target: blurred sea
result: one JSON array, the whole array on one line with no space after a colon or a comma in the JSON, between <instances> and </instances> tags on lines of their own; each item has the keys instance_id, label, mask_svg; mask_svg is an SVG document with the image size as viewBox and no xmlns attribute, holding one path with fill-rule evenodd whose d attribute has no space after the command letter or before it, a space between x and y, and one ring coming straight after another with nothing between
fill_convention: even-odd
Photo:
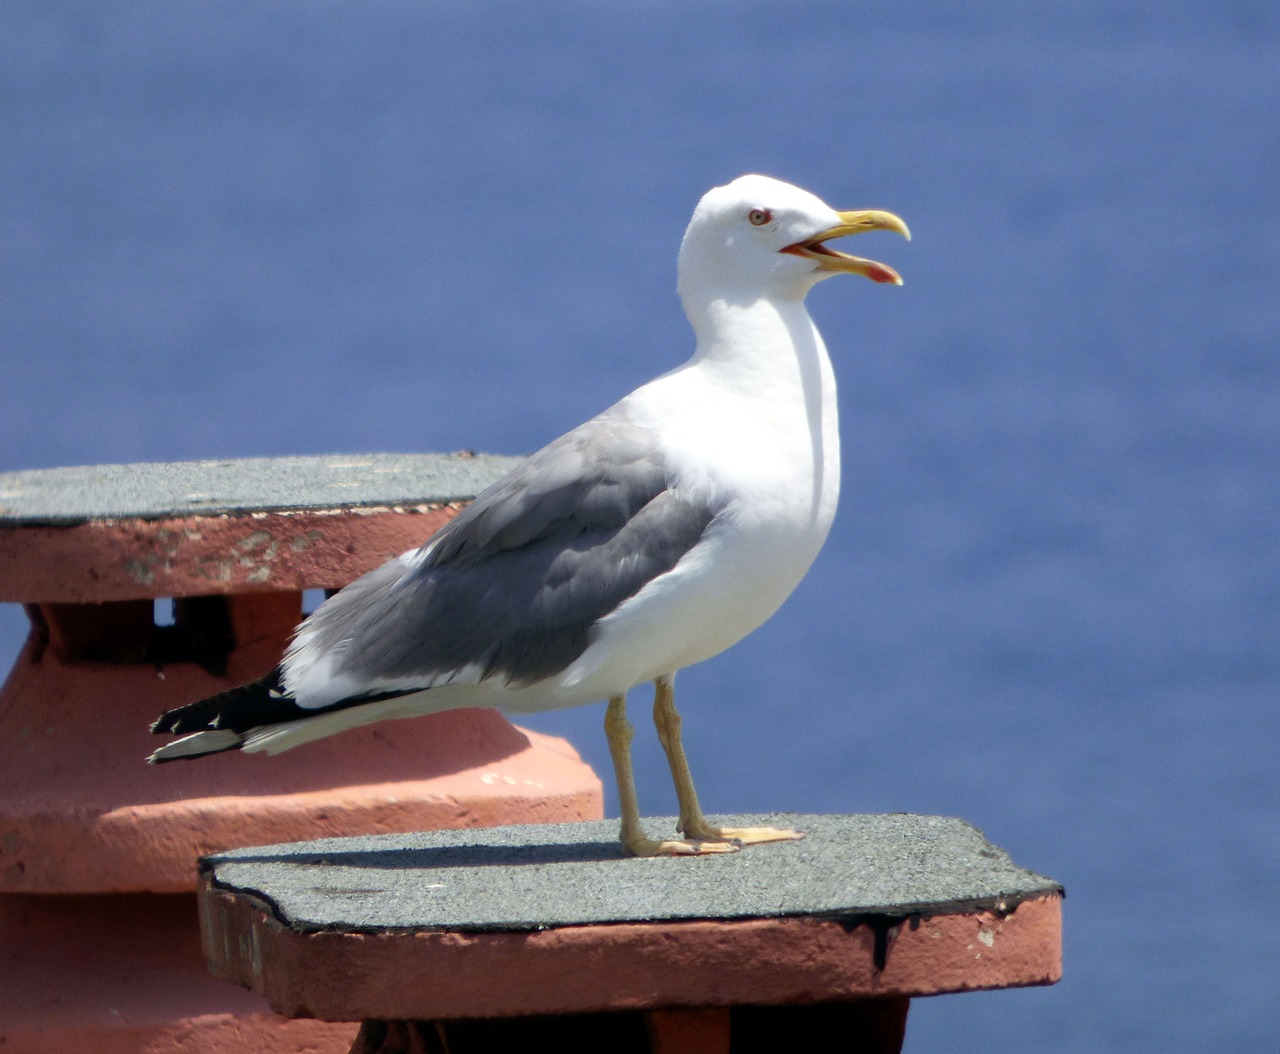
<instances>
[{"instance_id":1,"label":"blurred sea","mask_svg":"<svg viewBox=\"0 0 1280 1054\"><path fill-rule=\"evenodd\" d=\"M837 528L809 579L773 622L727 654L680 676L689 752L708 811L923 811L967 817L1024 864L1066 883L1066 977L1058 987L917 1001L907 1051L1274 1051L1279 1041L1280 954L1269 912L1280 892L1278 444L1280 417L1280 6L1260 0L1084 0L1068 5L725 2L363 3L7 0L0 24L0 470L67 464L377 450L530 451L687 356L693 345L674 294L674 254L692 206L706 188L753 169L798 182L840 207L887 207L908 219L916 240L868 239L858 249L901 270L903 290L838 279L809 298L841 376L846 475ZM609 781L598 706L529 722L567 736ZM660 752L647 729L636 740L644 811L674 809ZM16 652L25 627L20 610L0 606L0 663Z\"/></svg>"}]
</instances>

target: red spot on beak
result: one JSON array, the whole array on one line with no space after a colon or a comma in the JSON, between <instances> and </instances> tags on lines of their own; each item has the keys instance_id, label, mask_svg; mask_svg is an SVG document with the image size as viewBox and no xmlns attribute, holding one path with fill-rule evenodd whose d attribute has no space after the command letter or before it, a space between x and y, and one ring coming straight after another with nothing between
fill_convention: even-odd
<instances>
[{"instance_id":1,"label":"red spot on beak","mask_svg":"<svg viewBox=\"0 0 1280 1054\"><path fill-rule=\"evenodd\" d=\"M901 278L894 270L884 265L877 264L867 270L866 277L877 283L888 284L901 284Z\"/></svg>"}]
</instances>

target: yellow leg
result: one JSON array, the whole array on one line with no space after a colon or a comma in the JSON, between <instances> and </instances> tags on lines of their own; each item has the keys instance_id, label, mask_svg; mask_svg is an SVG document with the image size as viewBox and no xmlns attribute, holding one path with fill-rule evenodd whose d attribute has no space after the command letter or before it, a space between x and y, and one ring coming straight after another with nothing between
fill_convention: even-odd
<instances>
[{"instance_id":1,"label":"yellow leg","mask_svg":"<svg viewBox=\"0 0 1280 1054\"><path fill-rule=\"evenodd\" d=\"M620 837L625 849L634 856L695 855L704 853L734 851L738 846L725 842L713 842L705 846L696 842L679 840L653 840L646 835L641 825L630 754L630 746L634 731L626 716L625 695L610 697L605 719L605 729L617 780L621 817Z\"/></svg>"},{"instance_id":2,"label":"yellow leg","mask_svg":"<svg viewBox=\"0 0 1280 1054\"><path fill-rule=\"evenodd\" d=\"M803 832L765 827L755 828L719 828L710 824L702 813L682 744L681 733L682 720L674 705L674 675L664 675L655 681L654 721L659 739L667 755L679 804L679 830L694 843L727 843L737 845L804 838Z\"/></svg>"}]
</instances>

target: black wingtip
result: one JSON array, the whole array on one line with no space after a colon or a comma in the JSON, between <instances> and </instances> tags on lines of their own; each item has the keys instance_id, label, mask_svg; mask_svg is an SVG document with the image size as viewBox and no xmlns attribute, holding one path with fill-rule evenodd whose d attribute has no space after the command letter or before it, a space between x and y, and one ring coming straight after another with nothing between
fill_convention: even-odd
<instances>
[{"instance_id":1,"label":"black wingtip","mask_svg":"<svg viewBox=\"0 0 1280 1054\"><path fill-rule=\"evenodd\" d=\"M210 730L246 731L257 726L291 718L298 709L292 700L279 694L281 672L279 666L263 677L209 697L162 713L149 727L152 734L185 734ZM280 716L286 710L289 716Z\"/></svg>"}]
</instances>

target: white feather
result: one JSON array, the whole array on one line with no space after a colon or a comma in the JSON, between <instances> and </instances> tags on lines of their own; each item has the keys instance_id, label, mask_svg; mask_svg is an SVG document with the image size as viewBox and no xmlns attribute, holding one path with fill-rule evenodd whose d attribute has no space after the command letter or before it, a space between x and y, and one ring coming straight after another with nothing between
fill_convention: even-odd
<instances>
[{"instance_id":1,"label":"white feather","mask_svg":"<svg viewBox=\"0 0 1280 1054\"><path fill-rule=\"evenodd\" d=\"M169 743L152 753L147 760L151 764L184 757L193 757L235 748L241 741L242 734L229 730L207 730L194 733Z\"/></svg>"}]
</instances>

